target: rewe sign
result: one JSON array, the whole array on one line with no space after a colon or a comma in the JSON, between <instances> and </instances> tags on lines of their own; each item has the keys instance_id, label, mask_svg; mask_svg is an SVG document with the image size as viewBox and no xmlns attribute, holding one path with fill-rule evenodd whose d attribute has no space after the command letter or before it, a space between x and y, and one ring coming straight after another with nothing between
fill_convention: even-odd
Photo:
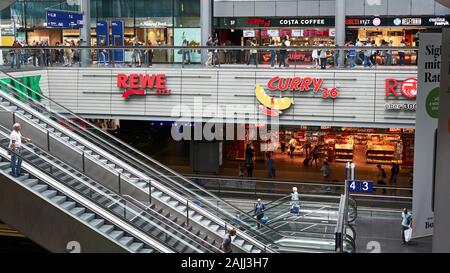
<instances>
[{"instance_id":1,"label":"rewe sign","mask_svg":"<svg viewBox=\"0 0 450 273\"><path fill-rule=\"evenodd\" d=\"M130 74L129 76L125 74L117 74L117 88L125 89L122 95L126 100L132 95L146 95L145 90L153 90L153 93L159 95L169 95L170 93L166 86L166 74Z\"/></svg>"},{"instance_id":2,"label":"rewe sign","mask_svg":"<svg viewBox=\"0 0 450 273\"><path fill-rule=\"evenodd\" d=\"M417 79L415 78L408 78L404 80L399 85L399 80L398 80L394 78L388 78L385 82L386 89L385 90L385 96L388 97L392 94L393 96L398 97L399 97L399 90L403 96L408 99L416 99L417 93Z\"/></svg>"}]
</instances>

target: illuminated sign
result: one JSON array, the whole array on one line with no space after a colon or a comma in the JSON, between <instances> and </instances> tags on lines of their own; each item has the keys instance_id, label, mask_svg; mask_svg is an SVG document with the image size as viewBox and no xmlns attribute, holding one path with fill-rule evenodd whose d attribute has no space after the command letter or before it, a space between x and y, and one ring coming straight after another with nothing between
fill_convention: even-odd
<instances>
[{"instance_id":1,"label":"illuminated sign","mask_svg":"<svg viewBox=\"0 0 450 273\"><path fill-rule=\"evenodd\" d=\"M117 74L117 88L121 88L126 89L122 95L123 98L128 99L132 95L146 95L146 90L153 90L153 93L159 95L169 95L170 93L166 86L166 74L150 74L152 75L144 74L130 74L129 76L125 74Z\"/></svg>"},{"instance_id":2,"label":"illuminated sign","mask_svg":"<svg viewBox=\"0 0 450 273\"><path fill-rule=\"evenodd\" d=\"M398 80L393 78L389 78L385 80L385 97L387 98L392 97L391 94L397 98L401 95L406 98L411 100L415 100L417 95L417 78L408 78L402 81L400 85ZM412 103L389 103L385 104L385 111L416 111L416 103L414 102Z\"/></svg>"},{"instance_id":3,"label":"illuminated sign","mask_svg":"<svg viewBox=\"0 0 450 273\"><path fill-rule=\"evenodd\" d=\"M47 27L67 28L71 28L76 29L81 28L83 25L83 13L64 11L47 9L46 12L46 19Z\"/></svg>"},{"instance_id":4,"label":"illuminated sign","mask_svg":"<svg viewBox=\"0 0 450 273\"><path fill-rule=\"evenodd\" d=\"M270 91L276 91L307 92L311 91L315 93L322 92L322 98L327 99L336 99L339 95L337 88L330 89L322 86L323 84L323 79L321 78L303 77L305 78L297 77L288 78L274 77L268 81L267 86ZM258 106L263 114L270 116L279 116L282 112L280 111L290 108L294 103L293 99L284 97L275 97L268 95L262 86L256 83L255 90L255 95L260 103Z\"/></svg>"}]
</instances>

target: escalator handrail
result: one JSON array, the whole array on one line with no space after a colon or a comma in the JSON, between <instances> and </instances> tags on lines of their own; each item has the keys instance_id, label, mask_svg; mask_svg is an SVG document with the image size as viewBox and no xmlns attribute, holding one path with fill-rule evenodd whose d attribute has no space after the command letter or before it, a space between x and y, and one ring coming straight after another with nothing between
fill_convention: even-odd
<instances>
[{"instance_id":1,"label":"escalator handrail","mask_svg":"<svg viewBox=\"0 0 450 273\"><path fill-rule=\"evenodd\" d=\"M258 221L254 219L239 209L223 200L215 195L210 193L202 188L181 176L169 168L163 165L113 136L105 133L94 125L80 117L68 109L42 94L38 94L33 90L27 86L23 85L20 81L18 81L12 76L0 69L0 71L14 81L38 96L45 98L52 103L65 110L72 115L88 124L98 132L107 137L112 139L122 145L131 150L135 153L161 168L171 173L176 177L182 180L190 185L215 199L219 199L223 203L232 208L236 211L241 213L241 215L246 215L252 221L257 223ZM80 128L79 124L74 122L60 114L52 111L52 113L64 119L77 128L83 130L110 147L120 151L122 155L127 155L127 153L116 147L108 143L103 139L83 128ZM262 250L268 249L268 246L254 240L252 236L246 236L241 234L241 236L252 242L256 246ZM248 225L240 219L235 218L229 213L221 209L222 215L227 215L227 219L232 222L236 222L236 219L242 224ZM273 243L270 239L262 237L262 236L250 228L245 231L250 233L257 238L266 240L270 243ZM164 175L168 179L182 187L185 190L189 191L193 195L200 199L204 200L205 198L193 192L189 189ZM218 210L218 208L214 209L214 205L205 200L213 210ZM36 101L25 98L34 105L37 105ZM10 85L13 90L21 95L24 95L19 92L14 87ZM139 160L136 160L140 163L145 164ZM151 166L145 165L154 170ZM47 108L45 111L49 111ZM162 173L159 171L155 171L157 172Z\"/></svg>"},{"instance_id":2,"label":"escalator handrail","mask_svg":"<svg viewBox=\"0 0 450 273\"><path fill-rule=\"evenodd\" d=\"M133 226L114 215L108 212L72 189L60 183L45 171L36 166L9 149L6 149L2 146L0 146L0 156L7 159L9 154L13 153L25 163L23 166L25 170L29 171L32 175L41 181L51 185L50 186L63 194L101 217L111 223L118 227L139 240L159 251L165 253L172 253L173 251L137 229Z\"/></svg>"},{"instance_id":3,"label":"escalator handrail","mask_svg":"<svg viewBox=\"0 0 450 273\"><path fill-rule=\"evenodd\" d=\"M79 182L86 186L90 189L108 199L115 202L117 204L122 205L121 201L125 199L117 195L113 196L118 198L116 199L112 198L111 196L105 193L72 173L61 167L57 165L53 165L57 169L64 172L67 175L71 176L71 178L75 179ZM45 170L43 170L39 167L30 162L21 155L17 155L17 154L13 152L3 145L0 145L1 148L15 154L23 160L23 162L26 162L31 165L35 168L38 169L54 179L56 181L58 181L56 177L54 177ZM55 163L44 157L42 157L38 154L30 147L30 143L23 145L23 149L24 149L33 154L44 160L45 162L53 164ZM154 223L152 220L144 218L145 219L154 226L157 227L164 232L169 232L165 229L174 229L166 223L163 223L165 227L159 227L159 224ZM177 235L171 234L174 238L175 237L186 245L196 248L198 247L191 246L190 243L186 242L182 239L177 237ZM7 134L4 131L0 130L0 136L7 138ZM69 187L64 185L65 186L81 195L82 194L73 189ZM142 211L140 212L133 212L137 215L141 215ZM177 233L180 233L176 230L173 230ZM184 236L181 233L179 236ZM140 228L134 227L138 230ZM96 204L93 200L92 203ZM0 125L3 129L5 128ZM82 196L86 199L87 197Z\"/></svg>"}]
</instances>

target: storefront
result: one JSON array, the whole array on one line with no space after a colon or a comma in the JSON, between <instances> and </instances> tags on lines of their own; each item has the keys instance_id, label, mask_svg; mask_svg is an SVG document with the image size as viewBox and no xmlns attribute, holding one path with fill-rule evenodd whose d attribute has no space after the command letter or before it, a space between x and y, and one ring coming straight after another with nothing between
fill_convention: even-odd
<instances>
[{"instance_id":1,"label":"storefront","mask_svg":"<svg viewBox=\"0 0 450 273\"><path fill-rule=\"evenodd\" d=\"M279 46L283 37L289 37L292 46L297 46L330 45L334 44L334 17L290 18L215 18L215 28L221 45L247 45L248 40L256 41L259 46L269 46L272 40ZM288 55L288 61L295 62L299 64L312 62L311 51L290 51ZM270 52L264 52L260 57L261 62L266 63L270 61ZM246 58L238 58L242 61Z\"/></svg>"}]
</instances>

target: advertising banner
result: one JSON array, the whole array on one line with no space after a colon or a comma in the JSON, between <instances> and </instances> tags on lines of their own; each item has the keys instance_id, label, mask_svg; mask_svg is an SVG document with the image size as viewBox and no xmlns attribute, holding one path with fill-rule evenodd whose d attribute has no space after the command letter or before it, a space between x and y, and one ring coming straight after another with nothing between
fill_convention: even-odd
<instances>
[{"instance_id":1,"label":"advertising banner","mask_svg":"<svg viewBox=\"0 0 450 273\"><path fill-rule=\"evenodd\" d=\"M418 73L418 87L417 98L415 148L414 165L413 190L413 218L414 223L413 236L414 238L426 236L433 234L434 212L434 189L436 154L436 143L438 119L438 112L440 89L440 73L441 51L442 35L438 33L420 33L420 39Z\"/></svg>"},{"instance_id":2,"label":"advertising banner","mask_svg":"<svg viewBox=\"0 0 450 273\"><path fill-rule=\"evenodd\" d=\"M109 40L109 21L99 20L96 25L97 43L98 46L108 46L110 45ZM99 63L102 62L108 62L109 60L109 52L106 50L98 50L97 59Z\"/></svg>"},{"instance_id":3,"label":"advertising banner","mask_svg":"<svg viewBox=\"0 0 450 273\"><path fill-rule=\"evenodd\" d=\"M448 217L448 209L450 206L450 199L448 198L450 194L450 143L450 29L443 30L442 45L441 85L440 104L438 128L437 147L436 181L435 190L435 220L433 240L433 252L441 252L450 253L450 217Z\"/></svg>"},{"instance_id":4,"label":"advertising banner","mask_svg":"<svg viewBox=\"0 0 450 273\"><path fill-rule=\"evenodd\" d=\"M174 46L187 46L194 47L200 45L201 35L201 28L174 28ZM177 50L174 55L174 62L182 62L184 57L184 62L195 63L199 63L201 60L201 50L190 49L192 50L187 50L183 52L183 50ZM184 39L185 43L183 44Z\"/></svg>"},{"instance_id":5,"label":"advertising banner","mask_svg":"<svg viewBox=\"0 0 450 273\"><path fill-rule=\"evenodd\" d=\"M115 46L124 46L124 21L120 20L112 20L111 24L112 40L112 45ZM123 62L124 60L124 50L122 49L115 49L114 52L114 58L115 62Z\"/></svg>"}]
</instances>

